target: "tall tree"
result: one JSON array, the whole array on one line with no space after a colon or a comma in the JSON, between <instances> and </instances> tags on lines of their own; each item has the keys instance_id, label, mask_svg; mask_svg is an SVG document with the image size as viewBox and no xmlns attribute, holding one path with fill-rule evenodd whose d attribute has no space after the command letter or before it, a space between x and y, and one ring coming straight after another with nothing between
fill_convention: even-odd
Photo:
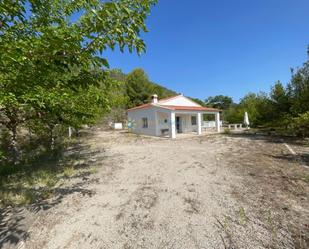
<instances>
[{"instance_id":1,"label":"tall tree","mask_svg":"<svg viewBox=\"0 0 309 249\"><path fill-rule=\"evenodd\" d=\"M49 1L41 0L34 1L28 0L19 0L15 1L1 1L0 6L0 116L0 122L11 131L11 146L15 150L17 127L28 118L38 114L44 109L45 116L48 111L52 117L66 108L59 108L55 105L50 105L50 100L61 103L63 95L53 94L57 91L66 92L71 90L79 92L81 87L88 91L90 85L99 85L105 75L97 69L108 67L108 61L100 56L108 48L114 49L117 45L123 52L126 48L131 52L135 51L139 54L145 51L145 44L140 37L141 31L146 32L145 20L150 11L151 6L156 3L156 0L125 0L105 1L93 0L59 1L53 0ZM63 119L57 119L60 123Z\"/></svg>"},{"instance_id":2,"label":"tall tree","mask_svg":"<svg viewBox=\"0 0 309 249\"><path fill-rule=\"evenodd\" d=\"M304 63L303 67L297 70L296 73L293 73L291 81L288 86L288 93L291 103L291 111L293 115L295 115L303 113L307 111L309 111L309 61L305 62L307 63Z\"/></svg>"},{"instance_id":3,"label":"tall tree","mask_svg":"<svg viewBox=\"0 0 309 249\"><path fill-rule=\"evenodd\" d=\"M142 69L139 68L132 71L132 72L127 75L126 82L126 92L129 100L128 107L133 107L141 104L146 103L149 101L150 97L154 92L152 92L153 89L146 74Z\"/></svg>"},{"instance_id":4,"label":"tall tree","mask_svg":"<svg viewBox=\"0 0 309 249\"><path fill-rule=\"evenodd\" d=\"M277 119L283 116L289 112L290 106L288 95L285 88L284 87L280 81L279 81L275 83L275 84L272 88L270 94L270 100L272 101L272 105L273 111L272 119Z\"/></svg>"},{"instance_id":5,"label":"tall tree","mask_svg":"<svg viewBox=\"0 0 309 249\"><path fill-rule=\"evenodd\" d=\"M222 95L218 95L216 96L211 96L206 99L205 102L206 105L212 107L224 110L224 109L228 109L233 103L233 101L231 97Z\"/></svg>"}]
</instances>

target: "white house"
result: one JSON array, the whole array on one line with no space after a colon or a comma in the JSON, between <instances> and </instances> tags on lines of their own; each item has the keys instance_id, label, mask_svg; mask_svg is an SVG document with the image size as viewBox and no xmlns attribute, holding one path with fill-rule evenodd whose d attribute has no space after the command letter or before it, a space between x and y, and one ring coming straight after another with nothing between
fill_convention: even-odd
<instances>
[{"instance_id":1,"label":"white house","mask_svg":"<svg viewBox=\"0 0 309 249\"><path fill-rule=\"evenodd\" d=\"M215 115L215 123L216 131L220 133L220 128L221 124L220 119L220 110L212 108L204 107L182 95L167 98L158 100L157 95L153 95L151 103L141 105L127 110L128 120L128 126L131 132L141 134L156 136L163 136L168 135L172 138L176 138L176 134L181 133L188 133L195 132L199 135L201 134L204 127L209 127L209 122L207 125L203 120L204 114L208 114Z\"/></svg>"}]
</instances>

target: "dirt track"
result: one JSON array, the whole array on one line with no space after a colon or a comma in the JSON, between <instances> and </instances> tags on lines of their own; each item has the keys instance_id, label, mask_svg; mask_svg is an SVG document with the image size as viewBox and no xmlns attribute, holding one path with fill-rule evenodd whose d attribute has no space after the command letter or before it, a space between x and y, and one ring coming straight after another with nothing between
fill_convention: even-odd
<instances>
[{"instance_id":1,"label":"dirt track","mask_svg":"<svg viewBox=\"0 0 309 249\"><path fill-rule=\"evenodd\" d=\"M308 181L302 178L303 174L308 174L308 170L301 167L298 161L284 158L289 153L281 143L248 137L216 135L178 139L174 140L138 137L124 133L97 131L87 142L94 151L104 151L104 157L99 153L92 155L92 160L98 164L98 172L81 183L81 188L85 191L76 191L62 199L60 203L46 211L41 211L31 226L26 241L18 244L19 248L184 248L301 248L305 248L308 235ZM294 227L299 227L299 242L295 236L298 230Z\"/></svg>"}]
</instances>

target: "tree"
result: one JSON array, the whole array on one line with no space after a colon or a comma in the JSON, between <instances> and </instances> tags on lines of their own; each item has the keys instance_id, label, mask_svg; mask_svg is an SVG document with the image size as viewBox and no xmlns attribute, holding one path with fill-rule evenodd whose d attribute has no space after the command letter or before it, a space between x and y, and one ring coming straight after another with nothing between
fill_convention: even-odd
<instances>
[{"instance_id":1,"label":"tree","mask_svg":"<svg viewBox=\"0 0 309 249\"><path fill-rule=\"evenodd\" d=\"M299 116L294 118L292 123L291 125L293 129L293 132L297 134L296 135L303 137L309 137L309 111L306 112L301 114L299 114Z\"/></svg>"},{"instance_id":2,"label":"tree","mask_svg":"<svg viewBox=\"0 0 309 249\"><path fill-rule=\"evenodd\" d=\"M177 95L178 94L174 91L168 89L158 84L151 82L150 82L152 90L151 88L151 92L152 91L151 95L153 94L157 94L159 98L159 99L168 97Z\"/></svg>"},{"instance_id":3,"label":"tree","mask_svg":"<svg viewBox=\"0 0 309 249\"><path fill-rule=\"evenodd\" d=\"M284 87L280 81L279 81L275 83L275 84L272 88L270 94L270 100L272 101L273 111L272 119L277 119L281 117L289 112L290 106L289 99L286 91Z\"/></svg>"},{"instance_id":4,"label":"tree","mask_svg":"<svg viewBox=\"0 0 309 249\"><path fill-rule=\"evenodd\" d=\"M152 92L152 88L149 81L148 77L144 71L139 68L132 71L132 72L127 75L126 82L126 92L129 100L128 101L128 107L132 107L146 103L149 101L150 97L153 93Z\"/></svg>"},{"instance_id":5,"label":"tree","mask_svg":"<svg viewBox=\"0 0 309 249\"><path fill-rule=\"evenodd\" d=\"M126 94L128 98L128 108L134 107L149 102L152 95L157 93L159 99L176 95L176 92L170 90L158 84L151 82L146 74L142 68L135 69L126 76Z\"/></svg>"},{"instance_id":6,"label":"tree","mask_svg":"<svg viewBox=\"0 0 309 249\"><path fill-rule=\"evenodd\" d=\"M272 106L267 94L263 92L262 92L258 94L252 93L250 93L244 96L239 103L240 107L243 111L242 115L244 115L244 112L247 111L250 119L250 123L254 126L261 125L265 125L266 122L269 121L271 116L273 112Z\"/></svg>"},{"instance_id":7,"label":"tree","mask_svg":"<svg viewBox=\"0 0 309 249\"><path fill-rule=\"evenodd\" d=\"M113 49L117 46L123 52L126 48L131 52L135 51L139 54L145 51L145 45L140 36L141 31L146 32L145 20L150 11L151 6L156 3L156 0L141 0L89 1L85 0L69 1L48 1L40 0L36 1L19 0L15 1L1 1L0 6L0 103L1 118L0 122L11 131L11 146L16 152L16 136L17 128L28 119L47 117L51 125L50 117L61 124L69 111L74 114L72 103L64 101L64 95L57 94L58 91L74 96L73 92L88 91L91 85L98 86L104 77L101 69L108 67L108 61L100 56L107 48ZM84 117L88 109L83 109ZM108 105L101 108L108 109ZM72 119L78 120L77 116ZM61 107L58 103L63 103Z\"/></svg>"},{"instance_id":8,"label":"tree","mask_svg":"<svg viewBox=\"0 0 309 249\"><path fill-rule=\"evenodd\" d=\"M128 104L129 99L126 93L126 84L125 82L126 76L121 70L115 69L108 72L110 77L115 83L112 84L113 88L109 91L110 93L110 98L109 96L110 101L109 106L110 104L111 111L106 115L104 119L105 123L116 122L124 122L126 118L126 111Z\"/></svg>"},{"instance_id":9,"label":"tree","mask_svg":"<svg viewBox=\"0 0 309 249\"><path fill-rule=\"evenodd\" d=\"M241 99L239 104L232 104L228 109L224 110L223 115L226 121L233 123L242 123L244 118L244 112L248 112L249 117L251 125L255 126L260 125L264 125L269 119L272 113L271 103L269 99L267 94L262 92L258 94L253 93L249 93Z\"/></svg>"},{"instance_id":10,"label":"tree","mask_svg":"<svg viewBox=\"0 0 309 249\"><path fill-rule=\"evenodd\" d=\"M297 70L296 73L293 73L292 78L289 84L288 85L288 95L290 99L291 105L291 112L293 116L297 116L299 114L307 112L309 109L309 61L305 62L307 63L304 63L303 67Z\"/></svg>"},{"instance_id":11,"label":"tree","mask_svg":"<svg viewBox=\"0 0 309 249\"><path fill-rule=\"evenodd\" d=\"M233 101L231 97L222 95L218 95L216 96L211 96L206 99L205 100L205 104L210 107L217 108L222 110L227 109L233 104Z\"/></svg>"},{"instance_id":12,"label":"tree","mask_svg":"<svg viewBox=\"0 0 309 249\"><path fill-rule=\"evenodd\" d=\"M202 106L206 106L205 102L201 100L198 98L191 98L190 96L190 99L199 104Z\"/></svg>"},{"instance_id":13,"label":"tree","mask_svg":"<svg viewBox=\"0 0 309 249\"><path fill-rule=\"evenodd\" d=\"M244 118L244 114L245 110L241 106L237 104L233 104L227 109L223 111L222 115L224 120L228 122L229 123L242 123Z\"/></svg>"},{"instance_id":14,"label":"tree","mask_svg":"<svg viewBox=\"0 0 309 249\"><path fill-rule=\"evenodd\" d=\"M308 136L308 123L309 101L309 61L303 63L305 64L294 72L292 69L292 78L289 84L285 88L279 80L273 85L269 94L263 93L256 94L254 93L249 93L242 98L239 104L233 104L229 105L229 100L227 105L223 104L225 99L223 95L208 98L205 102L212 106L220 106L223 110L225 106L230 106L222 112L225 120L231 123L239 123L243 121L245 111L247 111L249 115L250 121L253 126L258 126L262 125L277 129L283 131L287 134L292 134L302 136Z\"/></svg>"}]
</instances>

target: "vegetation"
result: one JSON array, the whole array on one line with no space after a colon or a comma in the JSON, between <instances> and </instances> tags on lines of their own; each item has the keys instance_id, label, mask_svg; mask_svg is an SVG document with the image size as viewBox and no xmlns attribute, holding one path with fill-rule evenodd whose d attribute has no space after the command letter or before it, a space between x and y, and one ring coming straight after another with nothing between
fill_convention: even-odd
<instances>
[{"instance_id":1,"label":"vegetation","mask_svg":"<svg viewBox=\"0 0 309 249\"><path fill-rule=\"evenodd\" d=\"M163 98L171 96L176 95L176 92L170 90L150 81L147 75L142 68L135 69L127 75L124 75L122 80L124 91L125 96L127 96L127 100L126 107L129 108L146 103L148 103L150 99L153 94L157 94L161 98ZM122 77L118 77L118 79L120 78Z\"/></svg>"},{"instance_id":2,"label":"vegetation","mask_svg":"<svg viewBox=\"0 0 309 249\"><path fill-rule=\"evenodd\" d=\"M222 110L227 109L233 104L233 101L231 97L222 95L216 95L218 96L211 97L211 96L206 99L205 102L206 105L209 106L220 109Z\"/></svg>"},{"instance_id":3,"label":"vegetation","mask_svg":"<svg viewBox=\"0 0 309 249\"><path fill-rule=\"evenodd\" d=\"M157 94L159 98L163 98L176 95L177 93L162 86L156 83L150 81L146 73L140 68L138 68L133 70L128 74L123 73L120 69L115 69L109 70L109 77L118 83L114 85L114 89L111 91L110 106L111 111L105 116L104 123L109 123L105 121L116 122L125 122L126 118L126 110L135 106L150 102L152 94Z\"/></svg>"},{"instance_id":4,"label":"vegetation","mask_svg":"<svg viewBox=\"0 0 309 249\"><path fill-rule=\"evenodd\" d=\"M73 127L78 136L78 130L85 125L95 124L104 117L112 121L124 121L126 109L148 102L152 94L156 93L161 98L172 96L175 92L150 81L147 75L142 69L138 68L126 75L120 69L109 70L108 60L103 57L105 49L117 49L142 54L146 48L141 36L141 32L148 32L144 22L156 0L139 0L89 1L85 0L69 1L19 0L15 1L1 1L0 6L0 131L1 135L0 150L0 164L1 186L6 186L10 182L24 179L30 175L39 180L43 177L51 180L44 185L53 186L58 180L48 168L39 177L35 172L41 171L41 167L31 167L39 160L51 160L58 157L68 144L68 129ZM195 98L191 98L202 105L222 109L225 121L233 123L242 121L245 110L249 113L251 124L255 126L266 125L293 135L308 136L309 124L309 61L293 73L290 83L285 87L277 81L269 93L250 93L243 97L239 104L233 103L232 97L220 95L208 98L204 101ZM73 168L69 165L56 172L65 176L69 176L74 173ZM14 175L18 178L9 177Z\"/></svg>"},{"instance_id":5,"label":"vegetation","mask_svg":"<svg viewBox=\"0 0 309 249\"><path fill-rule=\"evenodd\" d=\"M222 109L224 120L230 123L243 123L244 112L247 111L249 115L251 126L256 127L267 127L286 135L309 136L308 132L309 130L309 60L304 65L295 72L292 69L292 78L285 88L280 81L275 83L271 89L270 93L249 93L242 98L238 104L234 103L230 97L222 95L211 97L205 100L206 105Z\"/></svg>"},{"instance_id":6,"label":"vegetation","mask_svg":"<svg viewBox=\"0 0 309 249\"><path fill-rule=\"evenodd\" d=\"M22 129L30 134L39 137L48 137L49 149L53 150L55 146L55 135L62 135L61 130L70 126L77 129L83 125L93 123L104 113L109 111L115 81L108 76L105 70L108 66L108 62L101 54L108 48L113 49L117 46L123 52L126 48L131 52L135 51L139 54L145 51L145 45L140 36L140 32L147 32L145 20L156 0L145 0L89 1L83 0L73 1L34 1L20 0L18 1L1 1L0 8L0 122L3 131L2 144L7 145L7 150L1 152L1 158L15 164L21 160L21 145L18 140L18 132Z\"/></svg>"},{"instance_id":7,"label":"vegetation","mask_svg":"<svg viewBox=\"0 0 309 249\"><path fill-rule=\"evenodd\" d=\"M110 112L112 106L120 105L123 101L118 92L120 83L111 76L107 69L109 67L107 59L102 57L105 50L118 48L122 51L126 50L140 54L145 51L145 45L141 37L141 32L148 32L144 22L156 0L138 0L90 1L86 0L68 1L19 0L15 1L1 1L0 6L0 128L1 135L0 152L0 162L1 188L10 189L9 183L19 183L26 188L24 180L28 177L32 178L30 185L34 184L33 179L42 179L34 172L41 172L41 166L35 166L36 162L43 162L57 158L69 142L66 139L69 126L77 131L83 126L95 123L105 114ZM43 178L52 179L53 184L48 181L45 186L50 186L57 182L57 171L49 165L44 168ZM69 165L65 170L60 170L59 174L70 175L72 171ZM1 193L1 197L6 197L5 193ZM53 165L58 164L53 160Z\"/></svg>"}]
</instances>

